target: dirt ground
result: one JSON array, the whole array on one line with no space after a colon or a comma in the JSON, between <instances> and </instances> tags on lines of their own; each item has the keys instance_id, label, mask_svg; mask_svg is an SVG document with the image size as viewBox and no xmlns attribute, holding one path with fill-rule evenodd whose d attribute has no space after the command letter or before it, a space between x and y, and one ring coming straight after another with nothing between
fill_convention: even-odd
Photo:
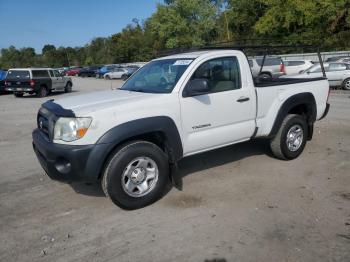
<instances>
[{"instance_id":1,"label":"dirt ground","mask_svg":"<svg viewBox=\"0 0 350 262\"><path fill-rule=\"evenodd\" d=\"M33 152L31 144L31 132L35 128L37 110L46 99L61 98L68 95L62 94L43 99L31 97L15 98L11 95L0 95L0 261L207 261L350 261L350 92L333 91L330 96L331 109L327 118L317 123L315 127L314 139L308 143L303 154L294 161L282 161L272 158L265 143L261 141L249 142L205 153L182 160L180 164L184 187L182 193L174 188L162 199L153 205L137 211L124 211L115 206L105 197L97 184L65 184L49 180L43 172ZM75 78L73 95L120 86L121 81L112 81Z\"/></svg>"}]
</instances>

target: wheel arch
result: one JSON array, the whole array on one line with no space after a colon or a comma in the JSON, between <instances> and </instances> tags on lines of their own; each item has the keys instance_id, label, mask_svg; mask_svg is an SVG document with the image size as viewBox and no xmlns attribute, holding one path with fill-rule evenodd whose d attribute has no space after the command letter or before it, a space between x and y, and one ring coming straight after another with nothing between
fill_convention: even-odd
<instances>
[{"instance_id":1,"label":"wheel arch","mask_svg":"<svg viewBox=\"0 0 350 262\"><path fill-rule=\"evenodd\" d=\"M306 119L308 127L308 139L310 140L312 137L313 129L313 125L316 120L317 112L316 102L314 97L312 93L306 92L305 93L301 93L294 95L290 97L283 103L278 112L271 130L269 136L270 137L274 137L277 133L286 115L291 114L296 114L304 116Z\"/></svg>"},{"instance_id":2,"label":"wheel arch","mask_svg":"<svg viewBox=\"0 0 350 262\"><path fill-rule=\"evenodd\" d=\"M103 163L100 168L99 177L100 178L106 163L112 154L124 144L131 141L140 140L151 142L155 144L168 154L170 163L176 163L183 155L183 148L179 132L174 121L170 117L162 116L158 116L156 117L152 117L135 120L124 123L113 128L106 132L97 142L97 144L108 144L108 148L103 153Z\"/></svg>"}]
</instances>

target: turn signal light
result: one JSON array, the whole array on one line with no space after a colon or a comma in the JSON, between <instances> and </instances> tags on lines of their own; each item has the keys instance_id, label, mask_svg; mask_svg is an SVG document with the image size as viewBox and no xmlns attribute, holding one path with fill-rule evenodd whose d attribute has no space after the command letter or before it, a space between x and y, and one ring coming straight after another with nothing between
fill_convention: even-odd
<instances>
[{"instance_id":1,"label":"turn signal light","mask_svg":"<svg viewBox=\"0 0 350 262\"><path fill-rule=\"evenodd\" d=\"M78 138L82 138L86 133L88 129L89 128L81 128L77 130L77 136Z\"/></svg>"}]
</instances>

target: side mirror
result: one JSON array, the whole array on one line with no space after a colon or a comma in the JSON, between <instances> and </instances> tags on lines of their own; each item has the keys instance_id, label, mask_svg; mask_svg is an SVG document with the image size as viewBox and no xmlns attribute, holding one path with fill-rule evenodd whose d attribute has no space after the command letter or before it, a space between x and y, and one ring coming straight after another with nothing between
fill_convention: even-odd
<instances>
[{"instance_id":1,"label":"side mirror","mask_svg":"<svg viewBox=\"0 0 350 262\"><path fill-rule=\"evenodd\" d=\"M191 97L201 95L208 94L210 91L207 79L193 79L195 80L190 80L185 87L183 93L183 97Z\"/></svg>"}]
</instances>

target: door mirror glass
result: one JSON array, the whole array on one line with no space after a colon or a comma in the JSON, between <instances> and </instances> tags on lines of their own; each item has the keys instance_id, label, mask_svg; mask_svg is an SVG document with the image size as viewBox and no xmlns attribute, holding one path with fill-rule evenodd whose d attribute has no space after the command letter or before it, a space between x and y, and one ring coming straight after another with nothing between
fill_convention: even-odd
<instances>
[{"instance_id":1,"label":"door mirror glass","mask_svg":"<svg viewBox=\"0 0 350 262\"><path fill-rule=\"evenodd\" d=\"M208 94L210 91L207 79L193 79L188 82L184 90L183 96L185 97L189 97L201 95Z\"/></svg>"}]
</instances>

